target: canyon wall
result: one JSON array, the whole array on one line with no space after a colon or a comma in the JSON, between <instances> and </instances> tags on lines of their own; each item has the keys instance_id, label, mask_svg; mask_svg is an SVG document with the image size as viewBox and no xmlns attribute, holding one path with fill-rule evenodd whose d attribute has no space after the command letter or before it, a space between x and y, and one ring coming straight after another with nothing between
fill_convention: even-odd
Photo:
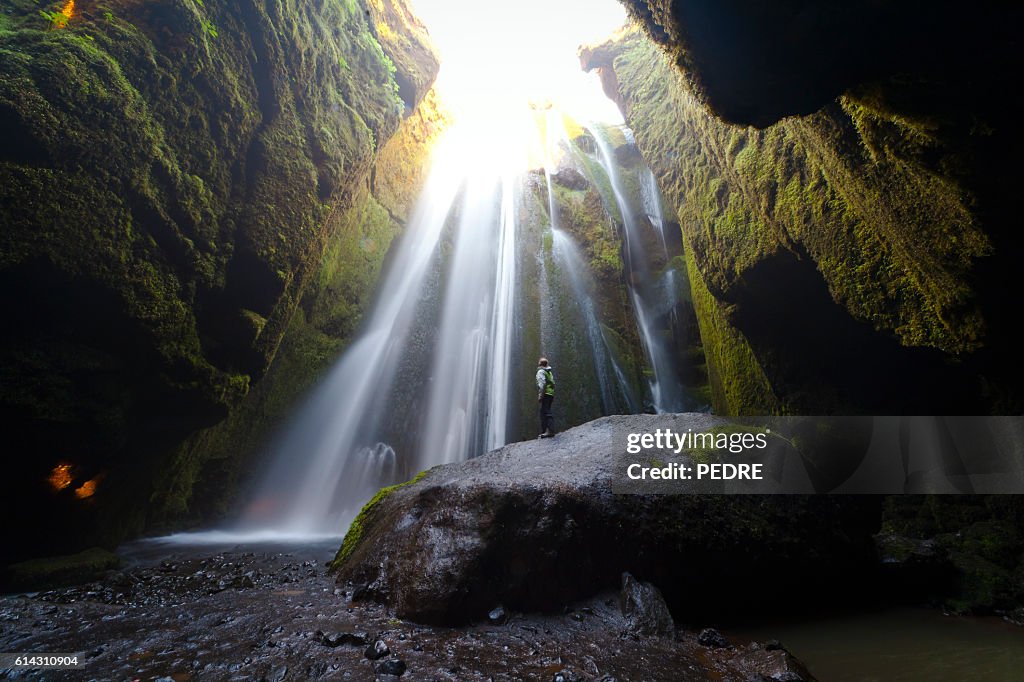
<instances>
[{"instance_id":1,"label":"canyon wall","mask_svg":"<svg viewBox=\"0 0 1024 682\"><path fill-rule=\"evenodd\" d=\"M585 68L599 69L606 92L618 102L681 227L717 411L725 413L1013 413L1022 407L1021 376L1012 339L1015 257L1020 247L1006 174L1019 143L992 93L1000 72L989 68L1009 49L998 26L991 23L988 49L931 62L915 49L952 31L950 13L942 8L899 41L905 10L878 18L879 53L851 52L846 45L866 19L849 8L831 14L813 3L791 2L769 9L759 3L738 2L725 5L694 2L627 2L642 27L580 53ZM980 46L986 11L963 24L964 44ZM955 92L950 89L967 68L973 79Z\"/></svg>"},{"instance_id":2,"label":"canyon wall","mask_svg":"<svg viewBox=\"0 0 1024 682\"><path fill-rule=\"evenodd\" d=\"M25 520L12 529L4 550L33 555L115 541L187 510L194 482L213 448L195 447L196 433L236 417L247 394L265 393L269 367L301 364L306 374L288 379L301 386L341 346L360 318L384 255L408 207L422 149L439 120L428 91L439 66L424 29L400 0L331 0L319 3L204 3L198 0L80 2L44 8L26 0L4 0L0 23L0 123L6 139L0 158L0 273L3 319L0 414L12 453L7 474L15 490L5 497L5 514Z\"/></svg>"}]
</instances>

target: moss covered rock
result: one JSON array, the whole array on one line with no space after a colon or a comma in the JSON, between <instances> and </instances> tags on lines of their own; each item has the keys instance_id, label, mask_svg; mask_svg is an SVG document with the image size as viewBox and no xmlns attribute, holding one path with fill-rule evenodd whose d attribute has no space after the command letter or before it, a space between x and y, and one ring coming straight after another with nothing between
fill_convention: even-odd
<instances>
[{"instance_id":1,"label":"moss covered rock","mask_svg":"<svg viewBox=\"0 0 1024 682\"><path fill-rule=\"evenodd\" d=\"M720 77L685 60L674 62L639 32L632 30L611 43L583 52L584 66L601 70L606 89L621 103L641 149L678 217L692 274L717 409L734 413L766 411L935 413L1004 410L1021 403L1018 363L1013 362L1007 331L1012 313L992 280L996 269L1011 283L1012 248L1001 227L1008 215L990 187L999 179L988 164L994 128L970 128L968 113L941 110L942 116L911 115L894 108L895 86L860 86L840 98L819 102L817 110L802 118L788 118L762 130L727 123L709 114L704 103L716 100L694 80ZM978 119L992 113L978 102ZM673 37L659 34L654 37L676 46Z\"/></svg>"},{"instance_id":2,"label":"moss covered rock","mask_svg":"<svg viewBox=\"0 0 1024 682\"><path fill-rule=\"evenodd\" d=\"M2 589L14 591L31 591L49 589L96 580L105 572L120 567L121 561L117 555L101 548L94 547L76 554L36 559L16 563L6 567Z\"/></svg>"},{"instance_id":3,"label":"moss covered rock","mask_svg":"<svg viewBox=\"0 0 1024 682\"><path fill-rule=\"evenodd\" d=\"M1011 616L1018 612L1024 602L1024 536L1020 530L1024 521L1024 504L1015 496L951 496L911 496L888 498L885 507L879 544L894 574L913 578L916 583L907 585L908 594L934 600L953 612L983 615L996 613Z\"/></svg>"},{"instance_id":4,"label":"moss covered rock","mask_svg":"<svg viewBox=\"0 0 1024 682\"><path fill-rule=\"evenodd\" d=\"M406 225L429 167L429 153L433 143L449 124L450 118L432 90L423 99L379 152L369 179L355 191L351 206L332 215L328 246L319 268L307 286L267 374L231 412L225 420L190 437L173 455L173 462L157 480L150 504L150 524L166 528L220 516L234 508L236 493L252 478L254 465L271 435L282 427L303 396L347 347L372 299L372 295L391 244Z\"/></svg>"},{"instance_id":5,"label":"moss covered rock","mask_svg":"<svg viewBox=\"0 0 1024 682\"><path fill-rule=\"evenodd\" d=\"M9 475L22 484L10 505L32 520L12 543L24 552L40 552L53 543L111 542L142 527L154 479L167 474L168 457L189 434L219 422L266 372L340 222L369 178L378 149L397 131L405 110L398 80L413 82L411 105L422 97L438 66L420 28L411 24L402 2L370 9L356 0L336 0L308 5L161 0L155 3L81 2L60 26L41 17L35 2L4 0L0 34L0 128L12 142L0 152L0 303L7 331L2 340L0 415L19 455ZM74 483L58 490L47 483L48 473L65 460L75 467ZM83 483L103 477L87 500L74 496ZM376 36L388 30L390 56Z\"/></svg>"}]
</instances>

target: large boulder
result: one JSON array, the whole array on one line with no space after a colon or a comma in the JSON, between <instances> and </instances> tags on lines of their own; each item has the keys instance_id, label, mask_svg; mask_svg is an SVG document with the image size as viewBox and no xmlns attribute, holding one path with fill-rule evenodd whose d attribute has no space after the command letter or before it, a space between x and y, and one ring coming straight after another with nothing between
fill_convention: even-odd
<instances>
[{"instance_id":1,"label":"large boulder","mask_svg":"<svg viewBox=\"0 0 1024 682\"><path fill-rule=\"evenodd\" d=\"M622 451L615 434L652 431L665 426L664 415L607 416L545 440L512 444L471 461L433 468L411 483L382 492L363 511L352 526L332 567L339 581L359 585L358 594L392 605L398 616L427 623L456 624L482 618L499 603L510 609L547 610L617 585L624 571L658 587L677 617L725 616L775 604L853 596L874 569L872 533L878 531L879 500L871 497L613 494L612 486ZM700 431L724 425L726 420L704 414L677 415L672 429Z\"/></svg>"}]
</instances>

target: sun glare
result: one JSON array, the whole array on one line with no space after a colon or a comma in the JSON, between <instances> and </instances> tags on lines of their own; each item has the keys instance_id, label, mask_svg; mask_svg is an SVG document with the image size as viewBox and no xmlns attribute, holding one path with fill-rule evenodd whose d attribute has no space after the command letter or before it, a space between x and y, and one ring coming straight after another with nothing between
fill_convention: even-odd
<instances>
[{"instance_id":1,"label":"sun glare","mask_svg":"<svg viewBox=\"0 0 1024 682\"><path fill-rule=\"evenodd\" d=\"M581 70L577 54L578 46L605 40L626 22L625 10L617 0L521 0L503 3L474 0L413 0L415 10L424 22L441 54L442 66L437 88L449 103L458 110L481 108L491 110L515 102L554 102L558 107L575 115L582 109L588 113L619 119L618 111L602 94L595 78Z\"/></svg>"},{"instance_id":2,"label":"sun glare","mask_svg":"<svg viewBox=\"0 0 1024 682\"><path fill-rule=\"evenodd\" d=\"M577 120L622 123L621 113L602 91L596 75L582 72L577 54L578 46L606 40L628 20L624 10L616 0L524 0L502 3L473 0L412 0L415 13L423 20L441 55L441 68L436 87L442 99L457 120L459 153L467 160L479 156L481 141L486 140L489 167L504 171L551 164L551 144L558 139L550 133L552 120L562 121L560 111Z\"/></svg>"}]
</instances>

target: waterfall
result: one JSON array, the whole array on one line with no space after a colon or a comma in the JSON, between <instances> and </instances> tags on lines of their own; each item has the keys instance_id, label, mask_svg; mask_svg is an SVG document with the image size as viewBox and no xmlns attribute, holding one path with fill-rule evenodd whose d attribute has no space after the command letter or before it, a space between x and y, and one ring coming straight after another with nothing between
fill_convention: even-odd
<instances>
[{"instance_id":1,"label":"waterfall","mask_svg":"<svg viewBox=\"0 0 1024 682\"><path fill-rule=\"evenodd\" d=\"M622 184L609 142L600 126L592 123L585 126L595 141L600 155L599 161L607 176L613 196L622 218L626 262L630 277L629 291L638 328L653 375L649 381L655 409L659 413L684 411L685 400L675 361L664 337L668 332L665 326L655 324L658 317L670 314L673 302L665 294L665 285L659 286L650 269L650 255L644 245L641 225L636 218L637 211L628 200ZM657 236L664 249L666 245L659 206L657 214ZM632 142L632 132L623 125L619 129L627 143Z\"/></svg>"},{"instance_id":2,"label":"waterfall","mask_svg":"<svg viewBox=\"0 0 1024 682\"><path fill-rule=\"evenodd\" d=\"M510 123L456 127L436 149L429 178L404 234L395 242L373 304L357 336L271 444L267 466L235 530L259 536L340 535L374 492L438 464L462 461L533 433L533 358L547 346L560 355L564 367L574 368L561 383L577 393L567 405L579 421L625 410L638 411L641 405L608 337L594 298L595 283L576 240L559 225L559 208L552 177L555 147L564 156L571 148L563 122L548 112L545 139L540 139L535 112L528 113L532 139ZM655 371L652 389L658 410L670 406L668 376L644 296L654 299L642 286L629 289L645 350ZM623 198L607 148L603 147L606 168L627 226L625 233L628 268L645 273L630 207ZM530 202L546 189L548 226ZM524 158L533 145L546 151L541 165ZM546 187L538 186L527 169L543 165ZM532 272L536 281L520 282L524 271ZM524 336L524 324L536 330Z\"/></svg>"},{"instance_id":3,"label":"waterfall","mask_svg":"<svg viewBox=\"0 0 1024 682\"><path fill-rule=\"evenodd\" d=\"M515 249L505 248L514 237L514 225L503 220L510 199L494 200L511 188L507 182L481 175L469 179L453 256L435 353L419 467L458 461L483 451L485 444L496 446L504 443L504 427L498 432L495 413L485 420L483 405L505 406L508 374L501 365L508 360L510 299L514 290L511 261ZM502 383L487 386L488 375ZM498 329L503 335L500 339L492 336ZM497 225L499 234L488 228Z\"/></svg>"},{"instance_id":4,"label":"waterfall","mask_svg":"<svg viewBox=\"0 0 1024 682\"><path fill-rule=\"evenodd\" d=\"M623 370L608 347L608 343L603 329L597 318L593 299L587 293L584 278L584 264L577 245L567 233L552 226L553 240L553 248L557 259L564 267L571 283L575 299L581 310L586 336L591 348L594 368L596 373L601 394L601 405L603 414L616 414L616 393L620 396L623 403L628 406L631 413L639 410L640 405L630 386Z\"/></svg>"},{"instance_id":5,"label":"waterfall","mask_svg":"<svg viewBox=\"0 0 1024 682\"><path fill-rule=\"evenodd\" d=\"M427 185L379 288L380 293L365 326L271 448L271 463L239 525L244 529L272 529L282 534L339 534L376 490L436 464L459 461L506 442L514 309L517 178L485 165L466 165L467 140L439 146ZM445 264L437 246L444 241L457 205L460 218L451 236L455 245L444 276L438 321L425 303L424 290L432 275ZM395 418L394 404L426 404L421 421ZM422 345L416 338L423 335L436 337L436 342ZM399 432L411 426L422 438ZM426 369L411 373L401 371L407 365Z\"/></svg>"},{"instance_id":6,"label":"waterfall","mask_svg":"<svg viewBox=\"0 0 1024 682\"><path fill-rule=\"evenodd\" d=\"M504 444L507 438L510 379L512 356L512 333L514 329L516 257L516 198L518 191L517 180L507 173L503 178L497 277L496 286L497 291L492 318L491 338L495 341L490 367L487 419L486 449L491 450Z\"/></svg>"},{"instance_id":7,"label":"waterfall","mask_svg":"<svg viewBox=\"0 0 1024 682\"><path fill-rule=\"evenodd\" d=\"M550 168L546 165L544 171L547 189L549 218L552 234L553 250L556 260L564 269L583 318L585 332L590 348L601 396L602 414L616 414L616 392L631 412L638 411L639 403L632 391L622 369L609 349L607 339L598 320L593 299L587 289L593 283L587 281L586 268L578 247L570 236L559 228L557 203L555 197ZM564 139L564 127L558 126L563 132L559 139Z\"/></svg>"},{"instance_id":8,"label":"waterfall","mask_svg":"<svg viewBox=\"0 0 1024 682\"><path fill-rule=\"evenodd\" d=\"M416 312L415 304L434 260L436 247L461 183L453 164L459 160L440 151L436 170L432 173L392 263L380 286L382 292L361 334L328 373L271 448L276 454L241 522L243 526L264 528L269 524L283 533L337 533L343 517L353 517L361 503L383 485L395 482L399 468L393 449L378 440L384 411Z\"/></svg>"}]
</instances>

